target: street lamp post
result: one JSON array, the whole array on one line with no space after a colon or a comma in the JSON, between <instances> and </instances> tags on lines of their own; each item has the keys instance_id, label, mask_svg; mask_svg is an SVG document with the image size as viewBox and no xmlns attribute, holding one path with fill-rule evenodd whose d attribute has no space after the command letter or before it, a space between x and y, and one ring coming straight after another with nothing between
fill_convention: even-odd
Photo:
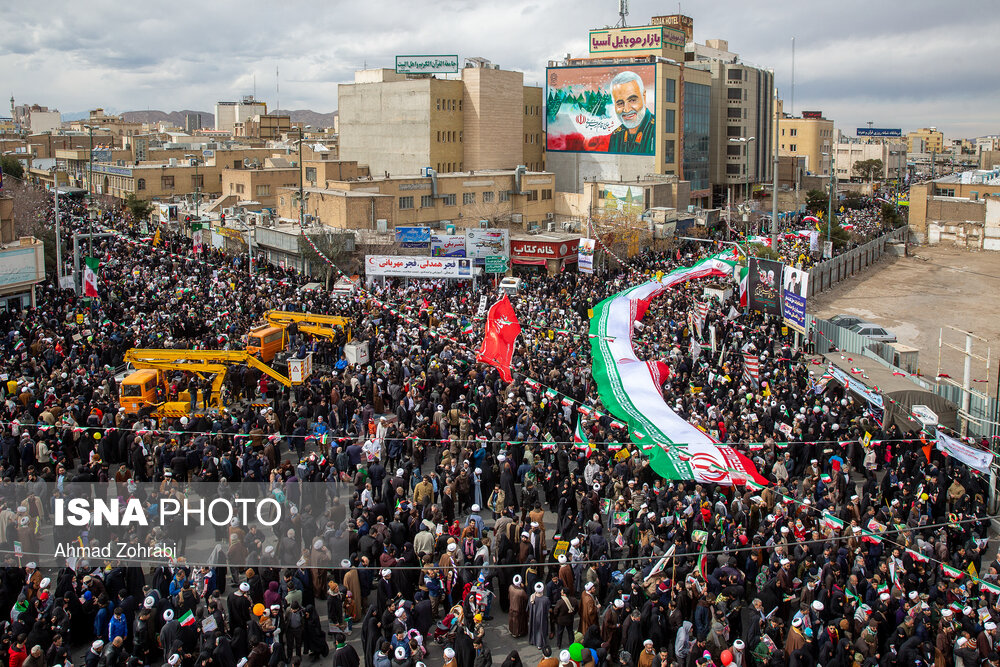
<instances>
[{"instance_id":1,"label":"street lamp post","mask_svg":"<svg viewBox=\"0 0 1000 667\"><path fill-rule=\"evenodd\" d=\"M94 147L93 140L93 125L88 125L90 143L89 158L88 191L88 199L87 208L90 227L89 229L90 235L88 238L89 256L93 257L93 251L92 247L93 241L93 218L94 218L92 206L93 178L93 151Z\"/></svg>"},{"instance_id":2,"label":"street lamp post","mask_svg":"<svg viewBox=\"0 0 1000 667\"><path fill-rule=\"evenodd\" d=\"M745 201L750 200L750 184L749 161L750 142L756 141L756 137L740 137L738 138L729 138L729 142L734 143L741 143L745 144Z\"/></svg>"},{"instance_id":3,"label":"street lamp post","mask_svg":"<svg viewBox=\"0 0 1000 667\"><path fill-rule=\"evenodd\" d=\"M829 188L828 203L827 230L827 241L831 241L831 233L833 210L833 202L835 190L835 175L834 171L835 161L833 155L829 153L830 163Z\"/></svg>"},{"instance_id":4,"label":"street lamp post","mask_svg":"<svg viewBox=\"0 0 1000 667\"><path fill-rule=\"evenodd\" d=\"M61 290L62 268L61 228L60 220L59 199L58 165L55 165L53 173L54 195L55 237L56 241L57 275L57 285Z\"/></svg>"},{"instance_id":5,"label":"street lamp post","mask_svg":"<svg viewBox=\"0 0 1000 667\"><path fill-rule=\"evenodd\" d=\"M199 161L198 156L192 154L188 154L184 156L192 161L195 168L195 216L200 222L200 211L199 207L200 201L200 182L198 176L198 169Z\"/></svg>"}]
</instances>

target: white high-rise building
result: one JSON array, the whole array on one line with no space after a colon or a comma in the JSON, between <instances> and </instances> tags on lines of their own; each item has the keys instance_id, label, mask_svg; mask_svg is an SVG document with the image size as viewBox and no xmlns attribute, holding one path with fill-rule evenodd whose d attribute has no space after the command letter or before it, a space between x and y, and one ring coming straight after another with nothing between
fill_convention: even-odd
<instances>
[{"instance_id":1,"label":"white high-rise building","mask_svg":"<svg viewBox=\"0 0 1000 667\"><path fill-rule=\"evenodd\" d=\"M267 113L266 103L257 100L252 96L244 96L240 102L233 102L219 101L215 107L215 129L232 133L235 128L236 123L242 123L259 114L263 115Z\"/></svg>"}]
</instances>

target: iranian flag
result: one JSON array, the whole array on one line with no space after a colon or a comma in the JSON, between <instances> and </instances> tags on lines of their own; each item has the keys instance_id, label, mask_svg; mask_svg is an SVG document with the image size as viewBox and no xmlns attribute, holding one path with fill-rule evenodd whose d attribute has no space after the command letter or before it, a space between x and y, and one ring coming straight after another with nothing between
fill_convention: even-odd
<instances>
[{"instance_id":1,"label":"iranian flag","mask_svg":"<svg viewBox=\"0 0 1000 667\"><path fill-rule=\"evenodd\" d=\"M88 297L98 297L98 271L100 262L98 258L86 257L85 262L83 278L84 284L84 295Z\"/></svg>"},{"instance_id":2,"label":"iranian flag","mask_svg":"<svg viewBox=\"0 0 1000 667\"><path fill-rule=\"evenodd\" d=\"M591 452L591 448L582 423L582 417L578 417L577 425L576 426L573 437L574 447L580 452L585 452L589 459Z\"/></svg>"},{"instance_id":3,"label":"iranian flag","mask_svg":"<svg viewBox=\"0 0 1000 667\"><path fill-rule=\"evenodd\" d=\"M750 269L744 267L739 270L739 281L738 283L739 289L740 307L747 307L748 303L749 270Z\"/></svg>"},{"instance_id":4,"label":"iranian flag","mask_svg":"<svg viewBox=\"0 0 1000 667\"><path fill-rule=\"evenodd\" d=\"M696 565L697 570L703 581L707 582L707 568L706 547L705 543L702 543L700 553Z\"/></svg>"},{"instance_id":5,"label":"iranian flag","mask_svg":"<svg viewBox=\"0 0 1000 667\"><path fill-rule=\"evenodd\" d=\"M831 530L838 531L842 530L844 527L844 521L828 513L824 513L821 521L821 525Z\"/></svg>"},{"instance_id":6,"label":"iranian flag","mask_svg":"<svg viewBox=\"0 0 1000 667\"><path fill-rule=\"evenodd\" d=\"M982 588L992 594L996 595L1000 595L1000 586L979 579L979 583Z\"/></svg>"},{"instance_id":7,"label":"iranian flag","mask_svg":"<svg viewBox=\"0 0 1000 667\"><path fill-rule=\"evenodd\" d=\"M181 626L187 626L194 625L195 621L195 617L191 610L189 610L178 619Z\"/></svg>"},{"instance_id":8,"label":"iranian flag","mask_svg":"<svg viewBox=\"0 0 1000 667\"><path fill-rule=\"evenodd\" d=\"M461 333L465 335L470 335L473 331L473 326L471 322L464 324L461 329Z\"/></svg>"},{"instance_id":9,"label":"iranian flag","mask_svg":"<svg viewBox=\"0 0 1000 667\"><path fill-rule=\"evenodd\" d=\"M203 253L203 232L201 223L192 223L192 243L193 241L192 249L193 253L198 254Z\"/></svg>"},{"instance_id":10,"label":"iranian flag","mask_svg":"<svg viewBox=\"0 0 1000 667\"><path fill-rule=\"evenodd\" d=\"M946 564L942 563L941 566L943 573L950 578L957 579L963 576L964 572L960 570Z\"/></svg>"},{"instance_id":11,"label":"iranian flag","mask_svg":"<svg viewBox=\"0 0 1000 667\"><path fill-rule=\"evenodd\" d=\"M634 323L643 318L651 301L676 285L690 280L733 275L734 262L716 254L689 267L681 267L665 275L662 280L642 283L602 301L594 308L589 331L593 362L593 374L602 403L614 416L627 421L628 430L634 442L641 445L655 472L668 479L685 479L724 485L743 484L750 480L765 486L768 481L759 475L751 461L732 448L718 445L710 436L687 422L666 405L648 364L638 358L632 346L631 337Z\"/></svg>"},{"instance_id":12,"label":"iranian flag","mask_svg":"<svg viewBox=\"0 0 1000 667\"><path fill-rule=\"evenodd\" d=\"M906 551L911 557L915 562L925 563L929 563L929 558L923 554L919 552L912 549L907 548Z\"/></svg>"}]
</instances>

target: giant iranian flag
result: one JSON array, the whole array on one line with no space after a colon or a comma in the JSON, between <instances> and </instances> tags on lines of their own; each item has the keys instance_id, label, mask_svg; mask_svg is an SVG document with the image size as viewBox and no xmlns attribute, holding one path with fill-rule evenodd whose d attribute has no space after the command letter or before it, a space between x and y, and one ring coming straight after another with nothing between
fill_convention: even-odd
<instances>
[{"instance_id":1,"label":"giant iranian flag","mask_svg":"<svg viewBox=\"0 0 1000 667\"><path fill-rule=\"evenodd\" d=\"M751 483L766 485L767 481L759 475L750 460L730 447L719 445L709 436L674 413L663 400L658 382L654 379L657 363L641 361L636 355L632 343L633 324L644 316L650 302L674 285L691 280L718 276L733 277L735 258L732 251L711 256L689 267L679 268L656 280L640 284L602 301L595 307L589 330L593 361L593 374L602 402L613 415L627 422L630 437L648 458L653 469L664 478L693 480L724 485Z\"/></svg>"}]
</instances>

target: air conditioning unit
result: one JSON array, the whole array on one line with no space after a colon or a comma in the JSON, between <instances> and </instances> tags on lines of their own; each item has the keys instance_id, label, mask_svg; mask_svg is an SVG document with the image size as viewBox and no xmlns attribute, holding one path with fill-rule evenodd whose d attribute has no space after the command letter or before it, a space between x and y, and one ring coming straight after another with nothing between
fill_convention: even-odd
<instances>
[{"instance_id":1,"label":"air conditioning unit","mask_svg":"<svg viewBox=\"0 0 1000 667\"><path fill-rule=\"evenodd\" d=\"M546 214L546 220L553 220L554 218L554 214L553 212L549 212L547 213Z\"/></svg>"},{"instance_id":2,"label":"air conditioning unit","mask_svg":"<svg viewBox=\"0 0 1000 667\"><path fill-rule=\"evenodd\" d=\"M511 215L511 221L516 224L522 224L523 220L523 215L519 213L515 213Z\"/></svg>"},{"instance_id":3,"label":"air conditioning unit","mask_svg":"<svg viewBox=\"0 0 1000 667\"><path fill-rule=\"evenodd\" d=\"M564 232L570 232L574 231L574 222L562 222L561 227Z\"/></svg>"},{"instance_id":4,"label":"air conditioning unit","mask_svg":"<svg viewBox=\"0 0 1000 667\"><path fill-rule=\"evenodd\" d=\"M547 231L550 232L554 232L555 230L555 223L553 222L548 222L546 226Z\"/></svg>"},{"instance_id":5,"label":"air conditioning unit","mask_svg":"<svg viewBox=\"0 0 1000 667\"><path fill-rule=\"evenodd\" d=\"M376 219L376 226L377 232L382 233L387 233L387 219Z\"/></svg>"}]
</instances>

